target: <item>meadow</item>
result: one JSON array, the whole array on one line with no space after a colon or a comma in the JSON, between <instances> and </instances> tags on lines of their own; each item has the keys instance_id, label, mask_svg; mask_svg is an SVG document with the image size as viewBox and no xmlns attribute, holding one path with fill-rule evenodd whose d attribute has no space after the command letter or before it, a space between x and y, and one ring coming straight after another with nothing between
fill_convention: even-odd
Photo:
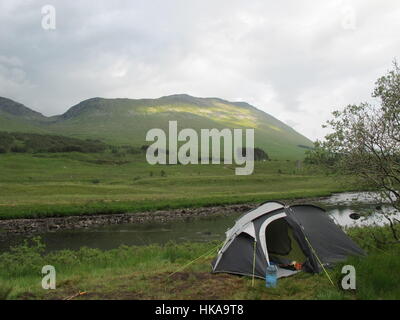
<instances>
[{"instance_id":1,"label":"meadow","mask_svg":"<svg viewBox=\"0 0 400 320\"><path fill-rule=\"evenodd\" d=\"M228 204L257 202L271 200L326 196L334 192L365 189L348 176L328 175L318 168L306 166L293 160L256 161L254 174L249 176L235 176L235 165L149 165L144 158L144 154L114 153L71 153L50 153L22 154L14 153L0 154L0 219L55 216L82 214L120 213L184 207L195 207Z\"/></svg>"}]
</instances>

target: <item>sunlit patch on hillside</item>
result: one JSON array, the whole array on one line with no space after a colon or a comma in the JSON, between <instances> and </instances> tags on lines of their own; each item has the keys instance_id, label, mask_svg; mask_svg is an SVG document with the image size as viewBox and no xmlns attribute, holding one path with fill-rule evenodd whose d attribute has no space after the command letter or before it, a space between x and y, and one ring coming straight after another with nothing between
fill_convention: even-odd
<instances>
[{"instance_id":1,"label":"sunlit patch on hillside","mask_svg":"<svg viewBox=\"0 0 400 320\"><path fill-rule=\"evenodd\" d=\"M269 128L276 131L282 132L282 129L278 127L272 125L268 125Z\"/></svg>"},{"instance_id":2,"label":"sunlit patch on hillside","mask_svg":"<svg viewBox=\"0 0 400 320\"><path fill-rule=\"evenodd\" d=\"M218 102L214 102L212 106L205 106L199 107L195 105L176 104L172 105L162 105L139 108L139 112L146 114L151 114L169 112L185 112L190 113L210 119L217 122L223 123L226 125L236 126L252 128L257 128L257 118L253 115L251 111L237 106Z\"/></svg>"}]
</instances>

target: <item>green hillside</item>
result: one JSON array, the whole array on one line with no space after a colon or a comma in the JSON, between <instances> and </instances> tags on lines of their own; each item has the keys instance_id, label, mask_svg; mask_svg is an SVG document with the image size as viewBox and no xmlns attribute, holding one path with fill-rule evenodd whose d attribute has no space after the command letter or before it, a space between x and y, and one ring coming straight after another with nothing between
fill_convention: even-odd
<instances>
[{"instance_id":1,"label":"green hillside","mask_svg":"<svg viewBox=\"0 0 400 320\"><path fill-rule=\"evenodd\" d=\"M29 109L22 105L5 98L0 98L0 131L32 132L65 135L78 138L100 139L109 144L140 146L146 144L145 137L148 130L154 128L160 128L168 132L168 120L176 120L180 129L187 128L192 128L196 130L216 128L255 128L256 146L262 148L273 158L288 159L302 158L306 147L312 147L312 142L282 122L268 114L244 102L230 102L217 98L198 98L183 94L163 97L156 99L112 99L94 98L86 100L72 107L62 115L54 117L46 117Z\"/></svg>"}]
</instances>

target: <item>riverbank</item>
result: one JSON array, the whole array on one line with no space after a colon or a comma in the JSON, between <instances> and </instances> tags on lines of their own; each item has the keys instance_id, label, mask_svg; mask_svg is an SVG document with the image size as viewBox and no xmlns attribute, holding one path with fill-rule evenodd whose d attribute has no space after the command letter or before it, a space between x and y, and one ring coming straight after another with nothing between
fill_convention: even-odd
<instances>
[{"instance_id":1,"label":"riverbank","mask_svg":"<svg viewBox=\"0 0 400 320\"><path fill-rule=\"evenodd\" d=\"M0 220L0 238L9 236L22 234L25 236L37 233L53 232L63 230L80 229L84 229L107 225L120 224L132 224L154 222L165 222L226 215L235 215L239 213L244 213L257 207L261 202L254 203L234 204L230 204L214 206L187 208L126 213L103 214L99 215L76 215L55 217L24 219L6 219ZM293 198L289 196L285 199L276 200L290 204L299 203L314 203L325 199L333 193L322 192L320 197L313 196L306 198Z\"/></svg>"},{"instance_id":2,"label":"riverbank","mask_svg":"<svg viewBox=\"0 0 400 320\"><path fill-rule=\"evenodd\" d=\"M162 222L220 215L225 215L240 212L245 212L255 207L255 204L240 204L238 205L230 205L209 207L197 208L188 208L169 210L160 210L156 211L116 214L90 215L84 215L60 217L56 217L29 219L14 219L0 220L0 228L2 231L0 235L7 236L7 234L30 234L72 229L82 229L104 225L155 222Z\"/></svg>"},{"instance_id":3,"label":"riverbank","mask_svg":"<svg viewBox=\"0 0 400 320\"><path fill-rule=\"evenodd\" d=\"M384 240L390 240L391 234L387 227L365 227L348 230L348 234L369 253L365 258L352 258L328 271L335 285L333 286L324 274L310 274L303 272L288 278L279 279L277 289L265 289L265 281L256 279L253 287L251 278L225 274L210 274L210 263L220 246L219 242L177 244L172 242L164 245L138 246L125 246L115 249L103 251L98 249L81 248L77 251L64 250L45 254L45 249L39 240L15 248L10 252L0 253L0 299L95 299L198 299L202 300L215 299L265 299L269 300L284 299L400 299L400 275L394 271L400 269L400 245L386 245L376 242L374 237ZM341 268L344 264L354 265L357 271L357 290L344 291L340 287L342 275ZM57 272L57 290L42 290L40 269L47 264L53 265ZM82 291L84 295L76 295Z\"/></svg>"}]
</instances>

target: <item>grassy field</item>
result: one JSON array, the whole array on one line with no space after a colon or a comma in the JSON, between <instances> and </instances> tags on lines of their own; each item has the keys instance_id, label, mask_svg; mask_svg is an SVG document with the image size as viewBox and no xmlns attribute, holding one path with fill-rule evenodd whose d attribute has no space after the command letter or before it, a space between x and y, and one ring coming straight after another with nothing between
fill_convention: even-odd
<instances>
[{"instance_id":1,"label":"grassy field","mask_svg":"<svg viewBox=\"0 0 400 320\"><path fill-rule=\"evenodd\" d=\"M348 177L327 175L313 168L297 167L295 161L274 161L256 162L254 174L249 176L235 176L235 165L148 165L144 159L144 155L114 154L110 153L96 154L68 153L56 154L0 154L0 219L11 218L54 216L78 214L109 213L117 213L172 208L216 205L319 196L326 196L333 192L363 189Z\"/></svg>"},{"instance_id":2,"label":"grassy field","mask_svg":"<svg viewBox=\"0 0 400 320\"><path fill-rule=\"evenodd\" d=\"M400 269L400 246L388 245L377 247L371 235L373 233L382 237L390 237L388 228L374 228L361 228L349 230L349 234L369 253L366 258L352 258L329 271L335 286L330 283L324 274L315 274L302 273L278 281L278 287L274 289L267 289L263 280L256 279L253 287L251 278L224 274L210 274L210 263L216 252L219 244L214 242L206 243L189 243L179 244L169 243L163 246L122 247L107 251L86 248L82 248L78 251L60 251L43 255L43 247L40 241L35 241L30 245L26 244L15 248L10 252L0 254L0 299L64 299L75 295L80 292L86 292L75 299L297 299L400 299L400 275L392 271ZM342 277L341 268L343 264L352 264L356 269L357 290L343 291L340 286ZM41 285L41 267L48 264L55 266L57 273L57 290L42 290Z\"/></svg>"}]
</instances>

